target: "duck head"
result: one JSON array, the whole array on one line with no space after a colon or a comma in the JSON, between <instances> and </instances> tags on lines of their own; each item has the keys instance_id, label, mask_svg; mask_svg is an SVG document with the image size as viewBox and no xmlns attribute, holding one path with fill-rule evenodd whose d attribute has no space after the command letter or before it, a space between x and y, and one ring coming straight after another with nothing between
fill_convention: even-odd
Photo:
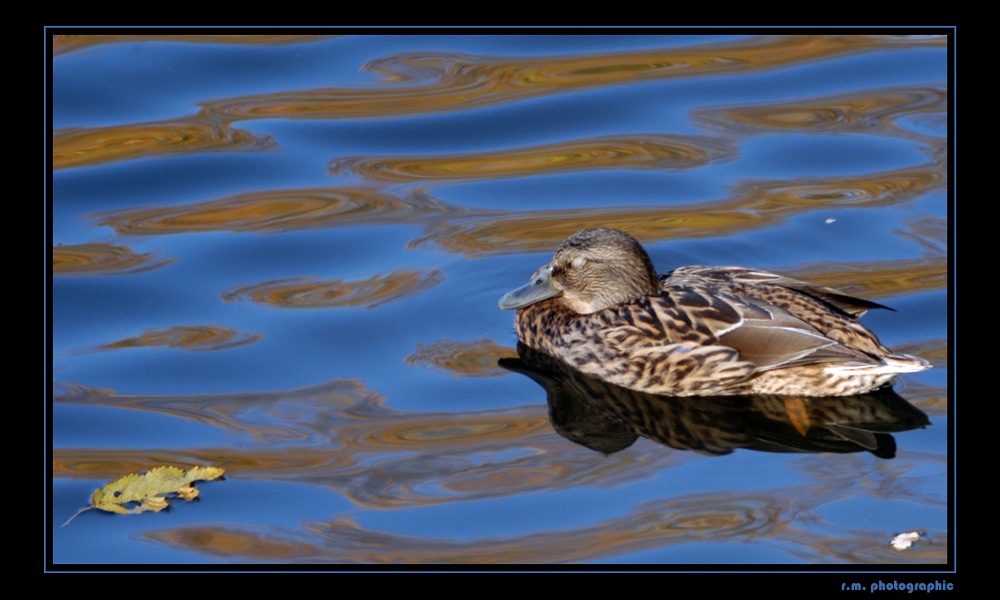
<instances>
[{"instance_id":1,"label":"duck head","mask_svg":"<svg viewBox=\"0 0 1000 600\"><path fill-rule=\"evenodd\" d=\"M659 285L655 270L647 253L638 241L623 231L605 228L591 228L579 232L566 239L557 250L552 260L535 272L529 283L504 295L498 302L499 309L520 309L553 297L577 314L591 314L609 307L625 303L658 291Z\"/></svg>"}]
</instances>

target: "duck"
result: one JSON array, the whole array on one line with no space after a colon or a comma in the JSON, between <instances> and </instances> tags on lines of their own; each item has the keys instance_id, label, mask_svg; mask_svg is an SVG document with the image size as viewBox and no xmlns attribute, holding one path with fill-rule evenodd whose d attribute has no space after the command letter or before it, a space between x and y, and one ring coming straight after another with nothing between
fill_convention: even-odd
<instances>
[{"instance_id":1,"label":"duck","mask_svg":"<svg viewBox=\"0 0 1000 600\"><path fill-rule=\"evenodd\" d=\"M897 375L927 370L932 364L921 358L891 351L857 319L871 309L889 309L883 305L770 272L745 267L683 266L658 276L647 251L634 237L618 229L598 227L582 230L568 237L557 249L551 261L537 270L526 284L503 295L497 303L501 310L515 310L515 329L519 342L600 380L639 392L675 396L753 395L842 396L861 394L892 384Z\"/></svg>"}]
</instances>

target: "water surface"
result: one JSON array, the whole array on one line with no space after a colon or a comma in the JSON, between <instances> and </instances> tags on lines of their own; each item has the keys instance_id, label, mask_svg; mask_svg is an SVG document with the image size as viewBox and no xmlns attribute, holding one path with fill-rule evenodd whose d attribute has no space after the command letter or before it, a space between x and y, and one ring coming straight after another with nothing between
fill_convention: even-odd
<instances>
[{"instance_id":1,"label":"water surface","mask_svg":"<svg viewBox=\"0 0 1000 600\"><path fill-rule=\"evenodd\" d=\"M51 556L54 566L147 564L594 564L942 565L948 561L948 50L945 36L846 35L56 36L52 41L52 357ZM517 353L512 313L496 310L496 299L525 281L571 232L597 225L623 228L644 242L660 272L684 264L738 264L782 272L892 306L863 317L889 347L932 360L935 369L899 379L894 397L834 404L777 398L738 404L667 404L600 390L611 408L594 409L589 384ZM122 516L89 511L61 526L101 486L125 474L164 465L225 467L226 481L203 483L199 502L177 501L169 512ZM876 415L882 430L868 438L837 426ZM921 540L903 552L888 543L905 531L921 531Z\"/></svg>"}]
</instances>

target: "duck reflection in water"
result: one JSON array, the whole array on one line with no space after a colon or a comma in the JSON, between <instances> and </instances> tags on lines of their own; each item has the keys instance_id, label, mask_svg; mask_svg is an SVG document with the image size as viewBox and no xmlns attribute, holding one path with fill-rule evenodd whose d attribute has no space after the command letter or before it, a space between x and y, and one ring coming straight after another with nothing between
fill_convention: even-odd
<instances>
[{"instance_id":1,"label":"duck reflection in water","mask_svg":"<svg viewBox=\"0 0 1000 600\"><path fill-rule=\"evenodd\" d=\"M880 458L894 458L896 446L892 433L922 428L930 424L926 414L902 398L888 386L855 396L819 397L778 395L675 397L635 391L605 382L583 373L548 355L518 343L519 359L501 358L500 367L527 375L546 389L550 421L560 436L591 449L610 454L631 446L640 435L675 449L690 450L709 455L724 455L741 448L772 452L824 452L845 453L867 451Z\"/></svg>"},{"instance_id":2,"label":"duck reflection in water","mask_svg":"<svg viewBox=\"0 0 1000 600\"><path fill-rule=\"evenodd\" d=\"M615 229L593 228L576 233L564 241L551 260L533 275L530 283L503 296L498 304L501 309L516 309L515 325L519 341L598 379L641 392L679 396L770 394L809 396L843 396L866 393L891 383L898 374L923 371L931 365L921 358L894 353L856 319L870 309L886 307L827 288L762 271L740 267L680 267L658 278L646 250L629 234Z\"/></svg>"}]
</instances>

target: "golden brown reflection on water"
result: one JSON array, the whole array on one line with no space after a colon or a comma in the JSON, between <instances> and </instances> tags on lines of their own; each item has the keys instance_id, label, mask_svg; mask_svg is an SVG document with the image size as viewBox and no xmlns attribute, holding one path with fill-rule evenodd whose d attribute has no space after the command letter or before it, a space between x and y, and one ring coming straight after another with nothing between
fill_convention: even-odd
<instances>
[{"instance_id":1,"label":"golden brown reflection on water","mask_svg":"<svg viewBox=\"0 0 1000 600\"><path fill-rule=\"evenodd\" d=\"M415 246L428 242L474 257L502 254L551 251L569 235L587 227L614 227L626 230L642 241L687 238L724 237L738 232L772 227L794 216L829 208L860 206L871 208L909 202L914 198L945 186L944 171L937 167L909 169L874 174L864 177L834 177L789 181L751 180L738 185L729 199L675 206L575 208L513 212L437 221L428 235L411 243Z\"/></svg>"},{"instance_id":2,"label":"golden brown reflection on water","mask_svg":"<svg viewBox=\"0 0 1000 600\"><path fill-rule=\"evenodd\" d=\"M503 375L508 372L496 365L500 358L515 358L518 354L510 348L496 345L492 340L484 338L467 342L443 339L430 344L417 344L416 351L405 358L406 364L413 366L431 366L451 372L455 376L489 377Z\"/></svg>"},{"instance_id":3,"label":"golden brown reflection on water","mask_svg":"<svg viewBox=\"0 0 1000 600\"><path fill-rule=\"evenodd\" d=\"M129 235L149 235L215 231L288 231L333 226L423 224L428 233L410 243L411 248L429 243L472 257L553 250L567 236L585 227L606 226L624 228L642 241L726 236L741 231L771 227L797 215L829 208L893 206L942 188L945 183L942 167L929 165L925 168L903 169L864 176L785 180L750 180L737 185L729 199L668 206L614 206L544 210L506 211L453 207L425 193L414 192L402 197L373 189L339 187L265 191L179 206L117 210L93 215L97 222ZM941 230L945 225L930 218L919 225Z\"/></svg>"},{"instance_id":4,"label":"golden brown reflection on water","mask_svg":"<svg viewBox=\"0 0 1000 600\"><path fill-rule=\"evenodd\" d=\"M681 501L660 501L640 506L633 513L589 527L566 532L546 531L505 539L484 539L466 542L456 540L419 538L364 528L348 518L338 518L326 523L311 523L304 534L321 541L315 545L304 543L303 534L292 535L288 532L278 538L282 543L292 545L297 559L310 561L385 564L444 564L562 563L598 559L603 557L707 539L728 540L754 535L774 536L785 527L778 517L782 511L767 498L749 498L734 503L731 499L709 496ZM198 540L203 543L195 548L213 555L246 560L260 560L254 554L252 541L259 533L219 527L171 529L150 534L151 539L191 548Z\"/></svg>"},{"instance_id":5,"label":"golden brown reflection on water","mask_svg":"<svg viewBox=\"0 0 1000 600\"><path fill-rule=\"evenodd\" d=\"M338 175L351 172L373 181L414 181L438 179L453 180L511 177L575 171L614 168L654 168L670 170L694 168L734 156L733 148L717 140L687 136L647 134L633 137L600 138L572 141L504 151L436 157L360 157L336 159L329 164L329 174Z\"/></svg>"},{"instance_id":6,"label":"golden brown reflection on water","mask_svg":"<svg viewBox=\"0 0 1000 600\"><path fill-rule=\"evenodd\" d=\"M369 188L325 187L254 192L185 205L117 210L92 215L99 224L111 227L122 235L157 235L217 231L248 231L281 232L316 228L420 223L431 218L465 214L464 210L449 206L425 194L415 193L402 197Z\"/></svg>"},{"instance_id":7,"label":"golden brown reflection on water","mask_svg":"<svg viewBox=\"0 0 1000 600\"><path fill-rule=\"evenodd\" d=\"M881 49L887 46L944 46L945 38L905 39L858 36L787 36L750 38L742 41L677 48L602 54L524 58L482 57L453 54L404 53L371 62L366 68L383 76L382 85L365 88L331 88L282 92L203 102L201 113L168 121L106 127L57 130L53 139L54 167L61 168L151 156L210 150L245 149L274 149L274 140L230 128L233 121L260 118L368 118L466 109L562 92L655 79L744 72ZM857 110L856 100L844 106L835 98L833 107L803 107L779 115L749 117L750 121L790 122L830 121ZM240 40L252 43L287 43L297 39L265 38ZM66 51L83 40L57 40L57 47ZM722 118L740 122L746 119L737 113ZM114 41L137 41L125 37ZM910 110L906 103L899 110Z\"/></svg>"},{"instance_id":8,"label":"golden brown reflection on water","mask_svg":"<svg viewBox=\"0 0 1000 600\"><path fill-rule=\"evenodd\" d=\"M62 54L85 49L104 44L112 44L146 42L195 43L230 44L268 45L306 43L327 38L331 36L295 35L227 35L205 34L192 35L173 34L169 35L54 35L52 41L52 47L55 54Z\"/></svg>"},{"instance_id":9,"label":"golden brown reflection on water","mask_svg":"<svg viewBox=\"0 0 1000 600\"><path fill-rule=\"evenodd\" d=\"M210 151L237 150L273 150L277 143L269 136L256 136L244 130L234 129L225 124L207 122L203 119L182 119L174 121L96 128L77 128L65 129L55 132L52 139L53 169L93 165L120 160Z\"/></svg>"},{"instance_id":10,"label":"golden brown reflection on water","mask_svg":"<svg viewBox=\"0 0 1000 600\"><path fill-rule=\"evenodd\" d=\"M284 557L297 562L392 564L496 564L585 562L637 552L669 548L698 541L746 543L761 539L784 546L791 554L813 563L893 564L910 562L943 563L946 559L945 540L930 539L913 554L895 552L879 532L860 532L855 536L833 536L815 531L811 509L818 502L845 495L825 485L780 490L770 495L742 493L738 498L727 492L646 502L619 518L568 531L542 531L516 536L485 538L469 541L443 538L431 539L366 528L347 518L336 518L326 523L310 523L303 532L265 531L219 526L190 527L165 530L146 534L147 538L228 560L261 561Z\"/></svg>"},{"instance_id":11,"label":"golden brown reflection on water","mask_svg":"<svg viewBox=\"0 0 1000 600\"><path fill-rule=\"evenodd\" d=\"M175 259L162 259L151 253L137 254L128 247L103 243L89 243L85 244L53 246L52 267L54 275L94 275L125 274L151 270L171 263Z\"/></svg>"},{"instance_id":12,"label":"golden brown reflection on water","mask_svg":"<svg viewBox=\"0 0 1000 600\"><path fill-rule=\"evenodd\" d=\"M246 298L258 304L286 308L326 308L344 306L363 306L370 309L417 294L440 283L443 278L439 270L422 271L412 270L401 270L358 281L315 281L311 278L286 279L263 282L239 287L225 292L222 297L228 302Z\"/></svg>"},{"instance_id":13,"label":"golden brown reflection on water","mask_svg":"<svg viewBox=\"0 0 1000 600\"><path fill-rule=\"evenodd\" d=\"M120 477L122 473L140 473L161 465L177 465L186 468L198 465L225 465L227 478L231 478L235 470L245 479L262 479L278 481L302 481L324 486L327 482L326 474L333 473L339 476L350 469L357 469L349 454L333 451L328 448L319 449L304 447L277 449L260 448L253 451L240 450L229 447L206 447L196 449L174 450L149 450L137 451L125 449L69 448L57 450L53 467L58 476L110 480Z\"/></svg>"},{"instance_id":14,"label":"golden brown reflection on water","mask_svg":"<svg viewBox=\"0 0 1000 600\"><path fill-rule=\"evenodd\" d=\"M895 122L904 117L929 114L945 114L947 110L947 93L943 89L928 87L903 87L878 90L865 89L862 93L845 94L758 106L700 109L691 116L702 123L732 131L752 132L777 130L812 133L827 131L852 132L869 134L875 131L888 135L907 137L911 135L905 128L900 128ZM920 137L921 141L938 142L942 140Z\"/></svg>"},{"instance_id":15,"label":"golden brown reflection on water","mask_svg":"<svg viewBox=\"0 0 1000 600\"><path fill-rule=\"evenodd\" d=\"M847 293L862 297L873 297L884 298L933 290L947 290L947 260L945 256L936 256L923 259L861 263L853 263L845 267L844 263L833 263L826 265L812 265L804 269L789 269L787 274L809 282L839 289Z\"/></svg>"},{"instance_id":16,"label":"golden brown reflection on water","mask_svg":"<svg viewBox=\"0 0 1000 600\"><path fill-rule=\"evenodd\" d=\"M672 48L602 54L521 58L489 57L454 54L403 53L371 62L365 68L382 76L388 85L369 88L335 88L281 92L203 103L203 112L230 120L257 118L364 118L458 110L509 102L555 93L649 80L696 76L731 74L807 62L849 53L859 53L896 45L944 46L947 40L936 38L917 41L858 36L788 36L751 38L734 42L701 45L687 48Z\"/></svg>"},{"instance_id":17,"label":"golden brown reflection on water","mask_svg":"<svg viewBox=\"0 0 1000 600\"><path fill-rule=\"evenodd\" d=\"M196 351L209 351L222 350L255 342L263 337L259 334L243 332L219 326L195 325L177 326L162 330L146 331L136 336L123 339L96 347L95 350L112 350L128 348L159 347L168 347Z\"/></svg>"},{"instance_id":18,"label":"golden brown reflection on water","mask_svg":"<svg viewBox=\"0 0 1000 600\"><path fill-rule=\"evenodd\" d=\"M274 443L282 441L313 441L325 439L330 430L330 424L346 418L356 418L360 416L391 413L382 407L385 398L369 390L360 381L340 379L314 386L274 392L207 394L187 396L118 395L112 390L69 383L60 385L55 397L56 402L86 406L103 406L158 413L248 436L261 443Z\"/></svg>"}]
</instances>

